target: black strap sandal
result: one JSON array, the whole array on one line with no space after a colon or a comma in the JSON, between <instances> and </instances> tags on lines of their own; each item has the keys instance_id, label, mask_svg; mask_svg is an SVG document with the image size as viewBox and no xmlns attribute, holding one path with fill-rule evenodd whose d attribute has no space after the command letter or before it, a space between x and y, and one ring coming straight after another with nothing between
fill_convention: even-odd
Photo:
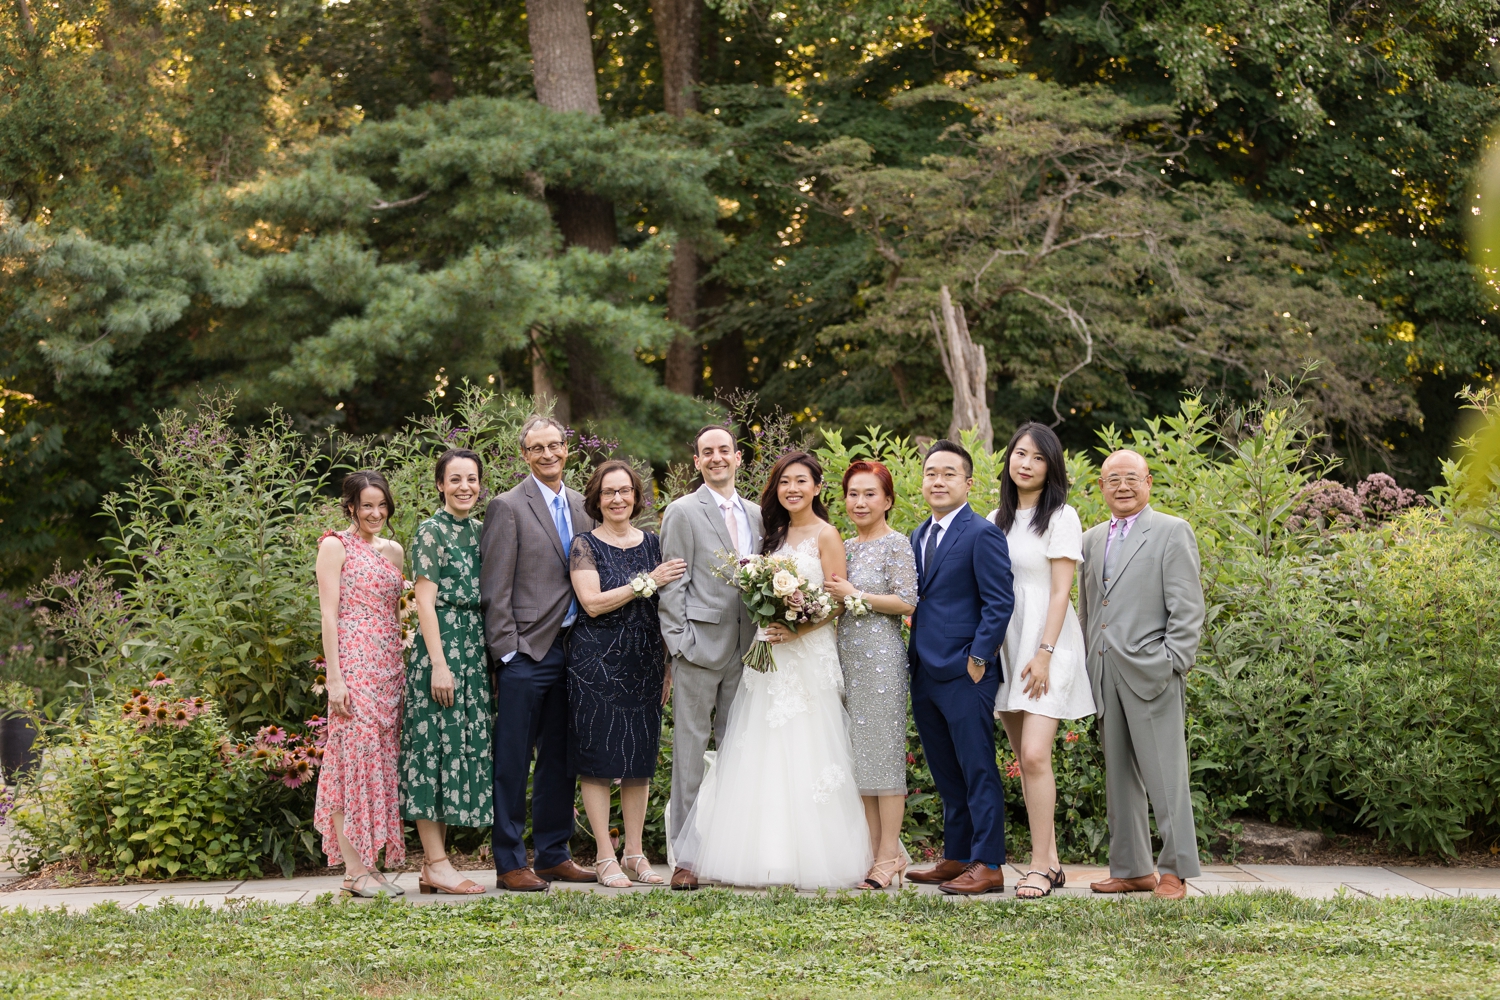
<instances>
[{"instance_id":1,"label":"black strap sandal","mask_svg":"<svg viewBox=\"0 0 1500 1000\"><path fill-rule=\"evenodd\" d=\"M1059 889L1064 887L1066 883L1066 875L1059 865L1058 868L1049 870L1045 875L1051 883L1054 889Z\"/></svg>"},{"instance_id":2,"label":"black strap sandal","mask_svg":"<svg viewBox=\"0 0 1500 1000\"><path fill-rule=\"evenodd\" d=\"M1049 874L1045 872L1032 870L1026 873L1016 887L1016 898L1028 900L1045 898L1051 895L1054 888L1054 884ZM1042 878L1046 884L1045 889L1026 882L1033 875ZM1023 890L1029 891L1027 895L1022 894Z\"/></svg>"}]
</instances>

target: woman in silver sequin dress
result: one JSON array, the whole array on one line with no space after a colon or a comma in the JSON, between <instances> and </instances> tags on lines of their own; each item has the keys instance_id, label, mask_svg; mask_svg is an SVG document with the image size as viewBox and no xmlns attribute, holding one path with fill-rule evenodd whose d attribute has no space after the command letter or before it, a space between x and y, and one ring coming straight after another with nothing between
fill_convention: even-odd
<instances>
[{"instance_id":1,"label":"woman in silver sequin dress","mask_svg":"<svg viewBox=\"0 0 1500 1000\"><path fill-rule=\"evenodd\" d=\"M900 840L906 792L906 751L908 677L907 654L901 633L901 617L913 613L917 596L917 578L913 554L906 536L891 529L886 521L895 499L891 474L881 462L859 461L852 463L843 479L846 509L858 530L857 537L845 540L848 578L831 577L824 589L839 599L857 594L872 607L872 614L842 617L838 627L838 651L845 682L856 783L862 796L875 862L861 888L883 889L903 875L908 858Z\"/></svg>"}]
</instances>

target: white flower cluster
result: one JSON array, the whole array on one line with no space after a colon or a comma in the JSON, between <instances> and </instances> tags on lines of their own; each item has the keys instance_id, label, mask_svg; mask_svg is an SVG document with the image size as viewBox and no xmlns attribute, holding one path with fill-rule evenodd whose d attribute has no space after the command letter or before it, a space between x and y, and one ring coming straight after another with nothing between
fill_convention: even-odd
<instances>
[{"instance_id":1,"label":"white flower cluster","mask_svg":"<svg viewBox=\"0 0 1500 1000\"><path fill-rule=\"evenodd\" d=\"M854 617L866 615L872 612L872 607L863 595L852 594L845 597L843 603L846 613Z\"/></svg>"},{"instance_id":2,"label":"white flower cluster","mask_svg":"<svg viewBox=\"0 0 1500 1000\"><path fill-rule=\"evenodd\" d=\"M636 597L641 598L649 598L659 589L656 580L648 573L642 572L630 580L630 585Z\"/></svg>"}]
</instances>

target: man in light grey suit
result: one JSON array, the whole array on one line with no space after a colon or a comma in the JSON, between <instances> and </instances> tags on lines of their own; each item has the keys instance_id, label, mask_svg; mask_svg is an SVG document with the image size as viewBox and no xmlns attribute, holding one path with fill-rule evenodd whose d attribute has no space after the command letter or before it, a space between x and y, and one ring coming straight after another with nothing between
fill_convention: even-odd
<instances>
[{"instance_id":1,"label":"man in light grey suit","mask_svg":"<svg viewBox=\"0 0 1500 1000\"><path fill-rule=\"evenodd\" d=\"M732 433L721 425L702 428L694 440L694 464L705 483L698 490L671 503L663 514L660 534L663 560L684 559L688 569L681 579L660 589L659 614L666 646L672 658L673 708L673 773L668 838L675 846L704 776L704 755L711 730L716 741L722 739L730 707L740 683L743 657L754 638L755 627L737 590L718 574L726 555L748 556L759 551L763 533L759 505L738 496L734 482L742 459ZM671 878L672 889L695 890L699 885L693 872L678 867Z\"/></svg>"},{"instance_id":2,"label":"man in light grey suit","mask_svg":"<svg viewBox=\"0 0 1500 1000\"><path fill-rule=\"evenodd\" d=\"M598 526L585 511L582 495L564 485L563 475L568 453L564 426L550 417L533 416L522 426L519 445L532 474L488 504L482 533L480 587L487 648L495 675L497 710L494 722L494 822L491 838L499 888L515 891L544 891L552 881L595 881L594 873L571 860L568 844L574 830L575 777L568 769L566 639L579 611L569 572L569 549L573 536ZM528 777L532 786L534 866L527 867L524 838Z\"/></svg>"},{"instance_id":3,"label":"man in light grey suit","mask_svg":"<svg viewBox=\"0 0 1500 1000\"><path fill-rule=\"evenodd\" d=\"M1205 612L1196 539L1187 522L1149 507L1152 479L1146 459L1137 452L1122 449L1109 456L1101 468L1101 487L1112 518L1084 533L1078 614L1085 633L1088 669L1104 748L1111 879L1090 884L1095 892L1153 891L1162 898L1179 899L1187 893L1182 880L1200 875L1185 734L1185 677L1195 663ZM1153 864L1148 819L1148 797L1164 845L1158 862Z\"/></svg>"}]
</instances>

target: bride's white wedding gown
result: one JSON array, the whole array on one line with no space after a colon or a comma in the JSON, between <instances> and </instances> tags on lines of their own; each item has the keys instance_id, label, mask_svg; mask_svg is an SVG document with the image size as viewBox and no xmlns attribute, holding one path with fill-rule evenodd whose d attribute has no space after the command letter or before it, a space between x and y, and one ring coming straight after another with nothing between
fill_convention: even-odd
<instances>
[{"instance_id":1,"label":"bride's white wedding gown","mask_svg":"<svg viewBox=\"0 0 1500 1000\"><path fill-rule=\"evenodd\" d=\"M692 811L687 818L675 862L691 870L702 880L748 886L791 885L802 889L854 887L864 879L872 862L867 823L853 776L852 754L834 626L829 624L790 642L771 646L776 670L764 673L746 669L731 707L724 740L704 779ZM783 547L777 555L792 554L805 578L821 587L823 575L815 537L794 548Z\"/></svg>"}]
</instances>

